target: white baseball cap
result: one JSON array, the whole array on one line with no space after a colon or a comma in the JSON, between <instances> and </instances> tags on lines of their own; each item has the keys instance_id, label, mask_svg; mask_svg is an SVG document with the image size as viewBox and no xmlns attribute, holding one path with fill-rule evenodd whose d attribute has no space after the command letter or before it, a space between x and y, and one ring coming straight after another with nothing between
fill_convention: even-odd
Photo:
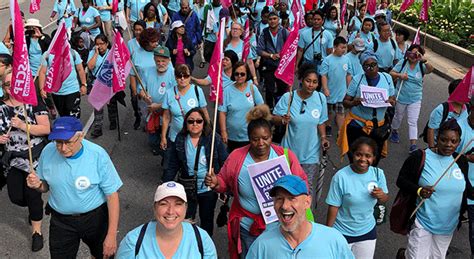
<instances>
[{"instance_id":1,"label":"white baseball cap","mask_svg":"<svg viewBox=\"0 0 474 259\"><path fill-rule=\"evenodd\" d=\"M185 190L183 186L179 183L173 181L169 181L164 183L157 187L154 197L154 202L156 202L160 201L165 198L173 196L180 198L185 202L187 202L187 199Z\"/></svg>"},{"instance_id":2,"label":"white baseball cap","mask_svg":"<svg viewBox=\"0 0 474 259\"><path fill-rule=\"evenodd\" d=\"M184 26L184 23L180 20L176 20L178 21L174 21L171 26L171 30L175 30L173 29L178 28Z\"/></svg>"}]
</instances>

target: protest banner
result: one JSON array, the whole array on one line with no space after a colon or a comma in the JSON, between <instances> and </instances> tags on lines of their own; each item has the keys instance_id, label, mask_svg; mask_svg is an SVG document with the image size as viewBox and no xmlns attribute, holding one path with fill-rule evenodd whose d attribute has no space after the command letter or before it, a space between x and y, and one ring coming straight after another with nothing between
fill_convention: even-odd
<instances>
[{"instance_id":1,"label":"protest banner","mask_svg":"<svg viewBox=\"0 0 474 259\"><path fill-rule=\"evenodd\" d=\"M248 171L251 179L251 183L258 202L259 207L266 224L274 222L278 220L276 213L273 207L273 200L269 193L275 181L283 176L291 174L286 157L282 155L276 158L272 159L258 163L252 164L248 166Z\"/></svg>"},{"instance_id":2,"label":"protest banner","mask_svg":"<svg viewBox=\"0 0 474 259\"><path fill-rule=\"evenodd\" d=\"M379 88L367 86L362 84L360 88L361 90L362 105L366 107L373 108L387 107L391 107L390 103L386 102L388 99L387 91L388 90Z\"/></svg>"}]
</instances>

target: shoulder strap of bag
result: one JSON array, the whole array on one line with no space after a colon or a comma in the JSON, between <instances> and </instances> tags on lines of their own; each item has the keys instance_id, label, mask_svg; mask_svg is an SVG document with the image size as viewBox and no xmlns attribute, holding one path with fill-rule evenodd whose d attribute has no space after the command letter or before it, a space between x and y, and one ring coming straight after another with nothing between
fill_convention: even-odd
<instances>
[{"instance_id":1,"label":"shoulder strap of bag","mask_svg":"<svg viewBox=\"0 0 474 259\"><path fill-rule=\"evenodd\" d=\"M194 89L198 104L198 108L200 103L199 91L198 93L198 88L195 84Z\"/></svg>"},{"instance_id":2,"label":"shoulder strap of bag","mask_svg":"<svg viewBox=\"0 0 474 259\"><path fill-rule=\"evenodd\" d=\"M418 62L419 64L422 77L423 78L425 74L425 72L423 68L423 63L422 62Z\"/></svg>"},{"instance_id":3,"label":"shoulder strap of bag","mask_svg":"<svg viewBox=\"0 0 474 259\"><path fill-rule=\"evenodd\" d=\"M257 104L256 103L254 91L254 87L253 83L251 83L250 88L251 93L254 105L254 108Z\"/></svg>"},{"instance_id":4,"label":"shoulder strap of bag","mask_svg":"<svg viewBox=\"0 0 474 259\"><path fill-rule=\"evenodd\" d=\"M443 102L442 105L443 108L442 119L440 123L440 127L442 123L447 119L449 112L449 106L448 102Z\"/></svg>"},{"instance_id":5,"label":"shoulder strap of bag","mask_svg":"<svg viewBox=\"0 0 474 259\"><path fill-rule=\"evenodd\" d=\"M199 159L202 145L201 147L201 138L199 138L195 157L193 172L194 170L194 176L197 177L198 170L199 166Z\"/></svg>"},{"instance_id":6,"label":"shoulder strap of bag","mask_svg":"<svg viewBox=\"0 0 474 259\"><path fill-rule=\"evenodd\" d=\"M193 228L195 235L198 246L199 251L201 255L201 259L205 258L204 257L203 244L202 240L201 235L199 232L198 227L193 224L191 224Z\"/></svg>"},{"instance_id":7,"label":"shoulder strap of bag","mask_svg":"<svg viewBox=\"0 0 474 259\"><path fill-rule=\"evenodd\" d=\"M324 30L322 29L318 35L312 39L311 43L307 46L304 48L302 56L304 56L305 52L309 49L319 37L322 37L322 34Z\"/></svg>"},{"instance_id":8,"label":"shoulder strap of bag","mask_svg":"<svg viewBox=\"0 0 474 259\"><path fill-rule=\"evenodd\" d=\"M143 240L147 227L149 223L150 222L148 222L144 224L141 229L138 237L137 242L135 246L135 256L136 258L140 250Z\"/></svg>"},{"instance_id":9,"label":"shoulder strap of bag","mask_svg":"<svg viewBox=\"0 0 474 259\"><path fill-rule=\"evenodd\" d=\"M193 12L193 10L191 10L183 23L186 25L187 22L190 18Z\"/></svg>"},{"instance_id":10,"label":"shoulder strap of bag","mask_svg":"<svg viewBox=\"0 0 474 259\"><path fill-rule=\"evenodd\" d=\"M175 99L177 100L181 113L184 119L185 115L185 114L180 101L181 97L182 96L179 96L177 91L176 88L176 87L173 88L175 95Z\"/></svg>"},{"instance_id":11,"label":"shoulder strap of bag","mask_svg":"<svg viewBox=\"0 0 474 259\"><path fill-rule=\"evenodd\" d=\"M426 153L424 149L421 149L422 155L422 156L418 170L417 175L417 176L418 181L420 177L424 167L426 155Z\"/></svg>"},{"instance_id":12,"label":"shoulder strap of bag","mask_svg":"<svg viewBox=\"0 0 474 259\"><path fill-rule=\"evenodd\" d=\"M377 40L372 32L370 32L374 46L374 51L375 53L378 49L378 40Z\"/></svg>"}]
</instances>

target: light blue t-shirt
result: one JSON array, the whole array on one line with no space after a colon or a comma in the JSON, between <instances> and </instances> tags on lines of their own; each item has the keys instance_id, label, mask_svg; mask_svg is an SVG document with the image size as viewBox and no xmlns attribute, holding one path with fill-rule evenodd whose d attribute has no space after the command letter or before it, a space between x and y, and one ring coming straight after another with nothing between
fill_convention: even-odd
<instances>
[{"instance_id":1,"label":"light blue t-shirt","mask_svg":"<svg viewBox=\"0 0 474 259\"><path fill-rule=\"evenodd\" d=\"M242 40L240 40L238 44L234 47L231 43L228 44L225 50L233 50L237 55L240 61L241 59L242 61L243 49L244 41ZM256 58L256 53L254 49L252 47L252 40L251 38L250 43L251 47L248 55L247 60L252 59L252 60Z\"/></svg>"},{"instance_id":2,"label":"light blue t-shirt","mask_svg":"<svg viewBox=\"0 0 474 259\"><path fill-rule=\"evenodd\" d=\"M146 4L150 2L150 0L128 0L126 5L130 10L130 21L134 22L140 19L139 15L141 10L143 9Z\"/></svg>"},{"instance_id":3,"label":"light blue t-shirt","mask_svg":"<svg viewBox=\"0 0 474 259\"><path fill-rule=\"evenodd\" d=\"M101 10L99 11L101 19L103 22L110 21L111 19L111 10ZM112 5L112 2L109 0L108 0L110 4L107 4L107 0L95 0L95 5L98 7L107 7Z\"/></svg>"},{"instance_id":4,"label":"light blue t-shirt","mask_svg":"<svg viewBox=\"0 0 474 259\"><path fill-rule=\"evenodd\" d=\"M168 68L165 73L159 74L155 68L147 68L145 74L147 74L147 81L146 85L148 89L147 88L147 92L151 97L153 103L162 103L164 99L167 90L172 88L177 85L176 80L174 74L174 69L172 66L168 66ZM139 94L141 92L142 88L140 84L137 84L137 90Z\"/></svg>"},{"instance_id":5,"label":"light blue t-shirt","mask_svg":"<svg viewBox=\"0 0 474 259\"><path fill-rule=\"evenodd\" d=\"M74 1L70 1L68 5L68 0L61 0L61 3L57 0L56 0L54 5L53 7L53 11L57 13L57 17L59 22L61 19L65 19L65 23L67 28L71 28L72 27L73 15L77 15L77 9L74 3ZM65 13L70 16L67 18L62 18Z\"/></svg>"},{"instance_id":6,"label":"light blue t-shirt","mask_svg":"<svg viewBox=\"0 0 474 259\"><path fill-rule=\"evenodd\" d=\"M400 49L400 47L397 48L397 57L399 57L399 60L403 59L405 56L405 54L410 45L406 41L404 44L404 49Z\"/></svg>"},{"instance_id":7,"label":"light blue t-shirt","mask_svg":"<svg viewBox=\"0 0 474 259\"><path fill-rule=\"evenodd\" d=\"M84 12L82 8L79 9L77 14L79 22L80 22L80 26L85 26L89 27L95 24L95 18L100 16L99 11L93 7L89 7L85 13ZM94 37L101 33L99 27L91 30L90 29L90 34Z\"/></svg>"},{"instance_id":8,"label":"light blue t-shirt","mask_svg":"<svg viewBox=\"0 0 474 259\"><path fill-rule=\"evenodd\" d=\"M240 203L243 208L248 211L255 214L261 214L261 213L255 193L252 187L251 180L247 167L252 164L256 163L248 152L245 159L238 176L239 200ZM248 231L253 223L253 219L247 217L243 217L239 225ZM268 160L273 159L278 157L277 153L271 148Z\"/></svg>"},{"instance_id":9,"label":"light blue t-shirt","mask_svg":"<svg viewBox=\"0 0 474 259\"><path fill-rule=\"evenodd\" d=\"M370 195L375 187L381 188L387 194L388 190L383 170L370 166L367 172L362 174L357 173L348 165L337 172L332 178L329 191L326 200L327 204L339 208L334 227L336 229L346 236L357 237L368 233L374 228L376 223L373 215L374 207L378 200Z\"/></svg>"},{"instance_id":10,"label":"light blue t-shirt","mask_svg":"<svg viewBox=\"0 0 474 259\"><path fill-rule=\"evenodd\" d=\"M5 45L4 43L0 41L0 54L7 54L11 55L10 51L9 50Z\"/></svg>"},{"instance_id":11,"label":"light blue t-shirt","mask_svg":"<svg viewBox=\"0 0 474 259\"><path fill-rule=\"evenodd\" d=\"M113 194L122 186L122 182L107 152L101 147L87 140L82 140L83 150L81 155L76 158L65 158L58 152L55 143L49 143L42 151L37 169L38 177L48 183L50 191L48 202L53 209L59 213L68 215L88 212L98 207L107 201L107 196Z\"/></svg>"},{"instance_id":12,"label":"light blue t-shirt","mask_svg":"<svg viewBox=\"0 0 474 259\"><path fill-rule=\"evenodd\" d=\"M298 246L293 249L289 244L282 234L279 225L271 228L267 228L252 244L246 257L247 259L262 258L275 258L284 259L303 258L352 259L354 257L345 239L337 230L314 222L311 222L312 227L311 232Z\"/></svg>"},{"instance_id":13,"label":"light blue t-shirt","mask_svg":"<svg viewBox=\"0 0 474 259\"><path fill-rule=\"evenodd\" d=\"M101 67L109 52L109 50L108 50L103 54L105 55L100 55L100 52L98 55L96 61L96 63L94 67L91 72L92 72L93 75L97 75L98 69L101 69ZM94 49L93 51L90 51L89 53L87 62L91 62L90 61L93 57L95 53Z\"/></svg>"},{"instance_id":14,"label":"light blue t-shirt","mask_svg":"<svg viewBox=\"0 0 474 259\"><path fill-rule=\"evenodd\" d=\"M29 58L30 65L33 77L37 75L38 70L41 64L42 55L42 51L37 39L35 39L31 38L30 45L28 50Z\"/></svg>"},{"instance_id":15,"label":"light blue t-shirt","mask_svg":"<svg viewBox=\"0 0 474 259\"><path fill-rule=\"evenodd\" d=\"M165 110L169 110L171 117L169 132L169 137L172 142L174 142L179 131L183 128L184 116L187 112L193 108L198 107L203 108L207 106L205 96L201 88L191 84L190 87L183 97L179 92L176 86L172 88L167 90L161 107ZM199 99L196 95L196 92L194 88L197 88L199 96Z\"/></svg>"},{"instance_id":16,"label":"light blue t-shirt","mask_svg":"<svg viewBox=\"0 0 474 259\"><path fill-rule=\"evenodd\" d=\"M395 43L394 47L390 39L385 42L383 42L379 39L377 39L378 43L377 52L376 50L375 54L377 58L379 68L391 68L395 65L393 64L394 60L399 60L404 57L401 57L401 58L397 56L397 51L398 47L396 43Z\"/></svg>"},{"instance_id":17,"label":"light blue t-shirt","mask_svg":"<svg viewBox=\"0 0 474 259\"><path fill-rule=\"evenodd\" d=\"M460 125L462 132L461 136L461 140L456 152L460 153L472 138L474 138L474 129L469 125L468 120L470 119L466 118L468 119L458 120L458 124ZM472 186L474 183L474 163L470 162L468 162L469 166L468 177L471 184ZM474 147L474 143L472 143L467 147L466 151L468 152ZM474 205L474 200L468 199L467 200L467 204L470 205Z\"/></svg>"},{"instance_id":18,"label":"light blue t-shirt","mask_svg":"<svg viewBox=\"0 0 474 259\"><path fill-rule=\"evenodd\" d=\"M453 233L458 223L460 209L465 188L465 181L464 176L457 164L454 163L447 175L440 181L436 187L436 191L425 202L417 212L416 217L422 226L428 231L437 235L449 235ZM439 155L426 148L426 155L424 167L418 183L421 186L432 186L454 160L452 156L445 156ZM418 197L417 204L421 201Z\"/></svg>"},{"instance_id":19,"label":"light blue t-shirt","mask_svg":"<svg viewBox=\"0 0 474 259\"><path fill-rule=\"evenodd\" d=\"M72 67L71 72L62 85L59 91L53 94L62 95L66 95L77 92L81 89L79 89L80 85L77 77L76 66L78 65L82 65L82 60L79 54L75 50L71 50L70 56ZM49 70L53 59L55 55L45 52L42 58L41 65L47 67Z\"/></svg>"},{"instance_id":20,"label":"light blue t-shirt","mask_svg":"<svg viewBox=\"0 0 474 259\"><path fill-rule=\"evenodd\" d=\"M159 259L165 259L165 257L161 251L156 238L157 232L156 234L157 222L155 221L150 221L147 227L138 255L135 258L135 248L143 224L139 226L127 233L127 234L121 242L117 252L117 259L123 259L133 258L142 259L154 258ZM196 238L195 233L191 224L187 222L182 222L183 232L179 246L172 258L177 259L185 258L192 259L200 259L201 255L199 251L198 244ZM209 259L213 259L217 258L217 254L215 246L211 238L206 231L198 227L199 233L201 237L203 246L203 258Z\"/></svg>"},{"instance_id":21,"label":"light blue t-shirt","mask_svg":"<svg viewBox=\"0 0 474 259\"><path fill-rule=\"evenodd\" d=\"M262 19L261 18L261 13L263 9L266 5L266 1L256 1L258 2L254 3L252 10L252 12L256 13L255 20L255 24L260 23Z\"/></svg>"},{"instance_id":22,"label":"light blue t-shirt","mask_svg":"<svg viewBox=\"0 0 474 259\"><path fill-rule=\"evenodd\" d=\"M376 37L374 36L373 32L365 33L361 31L357 32L359 33L352 33L349 39L348 43L350 44L354 41L356 37L358 37L364 40L366 50L373 50L374 48L374 42L373 42Z\"/></svg>"},{"instance_id":23,"label":"light blue t-shirt","mask_svg":"<svg viewBox=\"0 0 474 259\"><path fill-rule=\"evenodd\" d=\"M288 134L285 134L281 144L284 147L288 148L294 152L301 164L314 164L319 163L320 151L320 138L318 130L318 126L321 125L328 120L328 116L326 98L323 94L315 91L310 97L305 100L305 105L299 95L293 90L293 99L291 104L290 113L291 119L288 128ZM280 99L274 109L273 113L280 116L287 115L290 93L285 93ZM304 107L304 113L300 113Z\"/></svg>"},{"instance_id":24,"label":"light blue t-shirt","mask_svg":"<svg viewBox=\"0 0 474 259\"><path fill-rule=\"evenodd\" d=\"M201 145L201 149L199 155L198 163L197 182L197 193L200 194L209 191L207 187L204 183L204 179L207 174L208 169L206 156L205 151L205 147ZM194 174L195 161L197 149L193 144L189 135L186 138L186 145L185 147L187 163L188 173L189 176L193 176Z\"/></svg>"},{"instance_id":25,"label":"light blue t-shirt","mask_svg":"<svg viewBox=\"0 0 474 259\"><path fill-rule=\"evenodd\" d=\"M245 119L247 112L255 106L264 103L263 99L257 87L250 81L248 81L245 90L242 92L233 85L225 88L224 91L223 104L218 107L218 111L226 113L226 119L227 131L229 140L242 142L245 141L249 141L247 131L247 126L248 124ZM252 92L250 87L253 87L254 96L252 96Z\"/></svg>"},{"instance_id":26,"label":"light blue t-shirt","mask_svg":"<svg viewBox=\"0 0 474 259\"><path fill-rule=\"evenodd\" d=\"M364 73L362 66L360 63L359 55L357 53L357 55L351 52L349 52L344 55L349 59L350 66L352 73L352 75L353 77L360 74Z\"/></svg>"},{"instance_id":27,"label":"light blue t-shirt","mask_svg":"<svg viewBox=\"0 0 474 259\"><path fill-rule=\"evenodd\" d=\"M347 89L347 85L346 76L352 74L351 68L349 63L349 59L345 56L338 56L331 54L324 59L321 66L319 73L328 77L327 85L329 89L330 94L327 101L328 103L333 104L340 102L342 102L346 94Z\"/></svg>"},{"instance_id":28,"label":"light blue t-shirt","mask_svg":"<svg viewBox=\"0 0 474 259\"><path fill-rule=\"evenodd\" d=\"M304 54L304 61L313 62L314 54L321 53L324 59L327 55L326 49L333 48L333 43L334 39L332 35L328 30L324 30L321 35L317 38L311 46L307 48L306 52ZM301 35L298 43L298 47L304 49L309 46L313 39L319 35L320 31L315 31L312 29L304 32L307 32Z\"/></svg>"},{"instance_id":29,"label":"light blue t-shirt","mask_svg":"<svg viewBox=\"0 0 474 259\"><path fill-rule=\"evenodd\" d=\"M440 104L431 112L430 117L428 124L428 127L436 130L435 133L435 137L437 134L437 128L438 130L443 116L443 106L444 105ZM468 115L467 108L466 110L464 106L460 114L454 113L456 112L449 111L447 117L445 121L446 121L452 118L456 119L458 121L462 120L468 117Z\"/></svg>"},{"instance_id":30,"label":"light blue t-shirt","mask_svg":"<svg viewBox=\"0 0 474 259\"><path fill-rule=\"evenodd\" d=\"M365 74L360 74L352 78L352 80L347 91L347 95L353 97L361 97L361 93L360 88L362 84L368 86L367 79ZM378 74L380 78L378 83L375 87L388 90L387 91L388 98L389 97L394 95L394 89L393 82L391 76L386 73L379 72ZM351 108L351 112L357 116L362 118L366 120L371 120L373 117L373 108L365 107L361 104ZM376 116L378 121L383 120L386 112L386 106L381 108L376 108ZM362 122L356 121L362 126L364 126Z\"/></svg>"},{"instance_id":31,"label":"light blue t-shirt","mask_svg":"<svg viewBox=\"0 0 474 259\"><path fill-rule=\"evenodd\" d=\"M128 41L128 46L131 56L132 62L133 62L145 88L148 91L152 86L155 82L156 72L156 64L154 58L153 52L147 51L141 47L135 39ZM131 76L136 76L135 72L133 69L129 71ZM141 87L137 79L137 86Z\"/></svg>"},{"instance_id":32,"label":"light blue t-shirt","mask_svg":"<svg viewBox=\"0 0 474 259\"><path fill-rule=\"evenodd\" d=\"M352 33L353 32L361 31L360 30L362 27L362 22L358 16L353 16L349 23L349 25L353 25L351 24L354 23L354 25L352 29Z\"/></svg>"},{"instance_id":33,"label":"light blue t-shirt","mask_svg":"<svg viewBox=\"0 0 474 259\"><path fill-rule=\"evenodd\" d=\"M406 104L406 105L421 101L422 97L423 83L423 74L420 68L420 64L416 63L414 68L412 70L408 61L406 61L405 65L402 72L402 66L404 61L402 58L393 69L395 71L402 74L407 73L408 75L408 80L404 80L402 87L400 91L400 94L397 101L402 104ZM398 79L397 88L396 86L397 92L400 87L402 80ZM423 71L426 71L426 67L425 64L422 64Z\"/></svg>"},{"instance_id":34,"label":"light blue t-shirt","mask_svg":"<svg viewBox=\"0 0 474 259\"><path fill-rule=\"evenodd\" d=\"M323 24L324 29L329 31L330 32L331 32L333 38L335 38L337 35L337 31L339 22L336 18L336 20L331 20L325 19L324 26Z\"/></svg>"}]
</instances>

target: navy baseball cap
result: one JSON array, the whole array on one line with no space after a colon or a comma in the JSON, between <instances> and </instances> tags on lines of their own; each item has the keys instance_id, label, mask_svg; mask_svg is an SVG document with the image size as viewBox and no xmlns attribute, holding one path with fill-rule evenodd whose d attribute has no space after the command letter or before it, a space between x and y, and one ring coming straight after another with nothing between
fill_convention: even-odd
<instances>
[{"instance_id":1,"label":"navy baseball cap","mask_svg":"<svg viewBox=\"0 0 474 259\"><path fill-rule=\"evenodd\" d=\"M83 128L81 123L80 120L74 117L66 116L62 117L60 117L54 122L53 127L50 134L49 135L48 139L51 140L68 140L72 137L73 137L76 132L81 131L82 131Z\"/></svg>"},{"instance_id":2,"label":"navy baseball cap","mask_svg":"<svg viewBox=\"0 0 474 259\"><path fill-rule=\"evenodd\" d=\"M291 194L295 196L297 196L303 194L308 194L308 191L307 186L305 181L298 176L294 175L287 175L283 177L278 179L274 184L273 188L271 189L269 193L271 197L275 197L277 188L282 188L289 192Z\"/></svg>"}]
</instances>

